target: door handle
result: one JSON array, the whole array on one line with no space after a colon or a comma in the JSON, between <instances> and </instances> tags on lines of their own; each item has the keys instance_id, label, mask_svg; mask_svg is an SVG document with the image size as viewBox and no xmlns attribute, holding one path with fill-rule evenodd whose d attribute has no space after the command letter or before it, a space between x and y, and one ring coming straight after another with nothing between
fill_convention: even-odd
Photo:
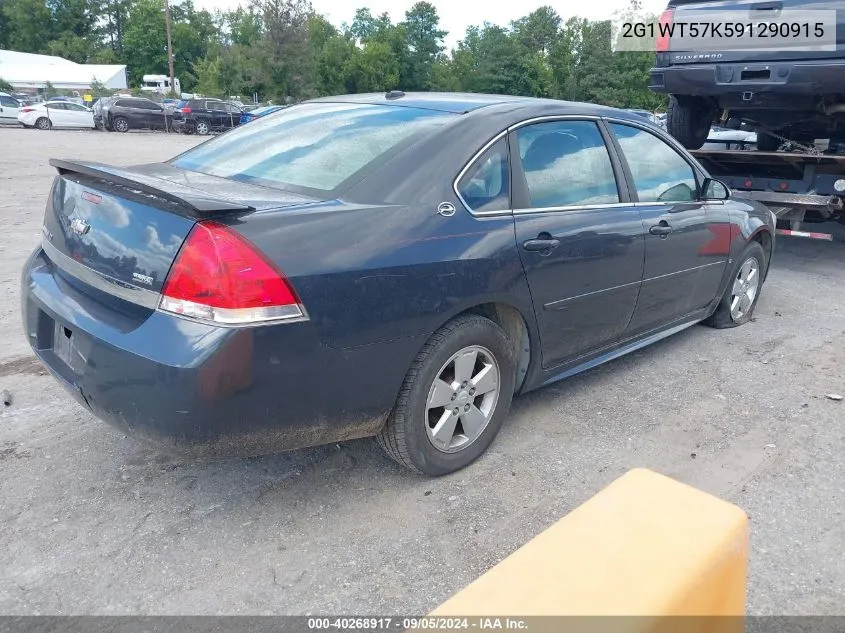
<instances>
[{"instance_id":1,"label":"door handle","mask_svg":"<svg viewBox=\"0 0 845 633\"><path fill-rule=\"evenodd\" d=\"M560 245L560 241L554 238L546 239L532 239L528 240L523 243L523 248L528 251L537 252L550 251L556 248Z\"/></svg>"},{"instance_id":2,"label":"door handle","mask_svg":"<svg viewBox=\"0 0 845 633\"><path fill-rule=\"evenodd\" d=\"M649 230L650 234L660 236L661 238L665 238L672 233L673 229L665 220L661 220L659 224L652 226Z\"/></svg>"}]
</instances>

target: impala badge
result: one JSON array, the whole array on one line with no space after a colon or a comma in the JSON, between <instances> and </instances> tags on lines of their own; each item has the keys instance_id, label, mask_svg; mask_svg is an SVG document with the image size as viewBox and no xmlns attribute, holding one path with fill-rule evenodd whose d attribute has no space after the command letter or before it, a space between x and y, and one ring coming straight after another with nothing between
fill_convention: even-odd
<instances>
[{"instance_id":1,"label":"impala badge","mask_svg":"<svg viewBox=\"0 0 845 633\"><path fill-rule=\"evenodd\" d=\"M72 219L70 227L73 231L79 235L83 235L87 234L90 230L90 225L86 221L82 219L77 217Z\"/></svg>"},{"instance_id":2,"label":"impala badge","mask_svg":"<svg viewBox=\"0 0 845 633\"><path fill-rule=\"evenodd\" d=\"M456 210L455 205L449 202L441 202L438 206L438 212L441 216L448 217L455 215Z\"/></svg>"}]
</instances>

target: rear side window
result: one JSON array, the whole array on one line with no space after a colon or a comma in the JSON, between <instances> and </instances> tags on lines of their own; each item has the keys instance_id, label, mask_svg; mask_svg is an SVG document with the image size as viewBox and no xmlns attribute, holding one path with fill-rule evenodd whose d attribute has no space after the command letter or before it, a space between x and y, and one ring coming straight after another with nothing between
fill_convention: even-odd
<instances>
[{"instance_id":1,"label":"rear side window","mask_svg":"<svg viewBox=\"0 0 845 633\"><path fill-rule=\"evenodd\" d=\"M328 193L339 188L348 180L375 162L388 159L403 144L431 131L458 116L450 113L407 107L344 103L307 103L287 108L272 117L263 117L200 145L174 160L175 167L278 188Z\"/></svg>"},{"instance_id":2,"label":"rear side window","mask_svg":"<svg viewBox=\"0 0 845 633\"><path fill-rule=\"evenodd\" d=\"M17 108L19 107L19 102L12 98L7 96L0 96L0 105L8 107Z\"/></svg>"},{"instance_id":3,"label":"rear side window","mask_svg":"<svg viewBox=\"0 0 845 633\"><path fill-rule=\"evenodd\" d=\"M506 210L510 208L509 168L508 147L507 140L503 138L495 143L473 162L458 182L457 189L459 194L468 208L473 211L481 212Z\"/></svg>"},{"instance_id":4,"label":"rear side window","mask_svg":"<svg viewBox=\"0 0 845 633\"><path fill-rule=\"evenodd\" d=\"M516 133L520 157L532 208L610 204L619 202L618 190L608 151L597 125L590 121L555 121L534 124L519 128Z\"/></svg>"},{"instance_id":5,"label":"rear side window","mask_svg":"<svg viewBox=\"0 0 845 633\"><path fill-rule=\"evenodd\" d=\"M693 168L674 148L653 134L632 126L614 123L610 126L618 140L629 166L637 193L639 202L688 202L698 199L696 175Z\"/></svg>"}]
</instances>

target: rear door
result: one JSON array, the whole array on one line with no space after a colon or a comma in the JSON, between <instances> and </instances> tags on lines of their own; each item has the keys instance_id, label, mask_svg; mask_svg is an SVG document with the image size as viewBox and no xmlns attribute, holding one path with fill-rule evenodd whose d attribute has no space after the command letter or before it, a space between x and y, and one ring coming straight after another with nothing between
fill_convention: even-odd
<instances>
[{"instance_id":1,"label":"rear door","mask_svg":"<svg viewBox=\"0 0 845 633\"><path fill-rule=\"evenodd\" d=\"M551 368L617 341L626 329L634 311L642 279L644 251L643 226L638 209L629 201L621 167L608 149L604 132L599 122L593 120L561 119L523 125L510 134L510 144L513 167L514 212L517 243L530 287L541 337L544 368Z\"/></svg>"},{"instance_id":2,"label":"rear door","mask_svg":"<svg viewBox=\"0 0 845 633\"><path fill-rule=\"evenodd\" d=\"M610 122L608 126L620 147L620 155L642 218L645 241L645 264L642 287L629 332L634 335L677 321L709 304L715 297L727 263L730 245L730 219L724 202L705 203L700 200L698 174L692 163L668 142L643 127L628 123Z\"/></svg>"},{"instance_id":3,"label":"rear door","mask_svg":"<svg viewBox=\"0 0 845 633\"><path fill-rule=\"evenodd\" d=\"M10 124L17 125L18 123L17 117L19 112L20 105L18 101L11 97L7 96L0 96L0 124Z\"/></svg>"}]
</instances>

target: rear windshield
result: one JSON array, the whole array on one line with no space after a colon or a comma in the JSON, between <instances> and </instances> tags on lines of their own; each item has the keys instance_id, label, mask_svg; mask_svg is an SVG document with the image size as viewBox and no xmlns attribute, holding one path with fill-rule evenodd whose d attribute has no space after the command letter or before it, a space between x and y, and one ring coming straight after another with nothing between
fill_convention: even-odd
<instances>
[{"instance_id":1,"label":"rear windshield","mask_svg":"<svg viewBox=\"0 0 845 633\"><path fill-rule=\"evenodd\" d=\"M417 108L343 103L309 103L289 107L271 117L261 118L205 143L176 158L172 164L183 169L279 188L327 193L339 189L345 182L370 165L385 159L402 145L454 118L454 114Z\"/></svg>"}]
</instances>

